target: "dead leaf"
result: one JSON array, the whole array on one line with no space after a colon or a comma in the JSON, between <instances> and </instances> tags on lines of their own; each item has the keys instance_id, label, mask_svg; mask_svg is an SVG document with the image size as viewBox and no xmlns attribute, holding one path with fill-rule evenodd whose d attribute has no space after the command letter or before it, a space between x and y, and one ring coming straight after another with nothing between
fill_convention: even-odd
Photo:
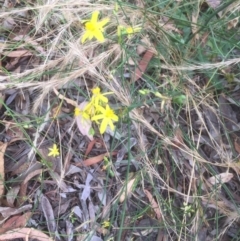
<instances>
[{"instance_id":1,"label":"dead leaf","mask_svg":"<svg viewBox=\"0 0 240 241\"><path fill-rule=\"evenodd\" d=\"M182 149L184 149L185 145L184 141L183 140L183 135L181 130L178 126L175 130L174 136L173 139L173 143L178 147Z\"/></svg>"},{"instance_id":2,"label":"dead leaf","mask_svg":"<svg viewBox=\"0 0 240 241\"><path fill-rule=\"evenodd\" d=\"M35 239L42 241L53 241L53 239L52 239L41 231L31 228L20 228L18 229L13 229L4 234L0 235L0 240L4 240L2 241L8 240L12 240L22 238L26 240L30 239L28 238Z\"/></svg>"},{"instance_id":3,"label":"dead leaf","mask_svg":"<svg viewBox=\"0 0 240 241\"><path fill-rule=\"evenodd\" d=\"M14 182L16 183L14 184L21 184L29 174L30 173L34 172L35 170L39 170L42 166L43 165L39 162L35 162L35 160L31 162L27 162L25 158L25 162L28 163L28 167L26 167L26 170L25 170L21 172L20 171L21 175L19 175L15 178L11 180ZM21 167L22 166L18 167L21 168Z\"/></svg>"},{"instance_id":4,"label":"dead leaf","mask_svg":"<svg viewBox=\"0 0 240 241\"><path fill-rule=\"evenodd\" d=\"M89 159L84 160L82 164L78 165L79 166L83 165L84 166L89 166L97 163L103 160L105 156L108 156L108 153L103 153L105 154L101 154L97 156L89 158Z\"/></svg>"},{"instance_id":5,"label":"dead leaf","mask_svg":"<svg viewBox=\"0 0 240 241\"><path fill-rule=\"evenodd\" d=\"M71 175L75 173L81 173L82 171L82 169L78 167L71 164L69 167L69 168L65 174L65 176Z\"/></svg>"},{"instance_id":6,"label":"dead leaf","mask_svg":"<svg viewBox=\"0 0 240 241\"><path fill-rule=\"evenodd\" d=\"M54 234L56 230L56 224L53 210L51 205L49 201L46 196L42 195L41 201L41 205L44 215L45 218L47 222L48 229L50 233Z\"/></svg>"},{"instance_id":7,"label":"dead leaf","mask_svg":"<svg viewBox=\"0 0 240 241\"><path fill-rule=\"evenodd\" d=\"M16 50L9 52L10 51L6 51L1 54L4 55L8 57L15 58L23 57L27 56L31 56L34 54L32 53L28 50Z\"/></svg>"},{"instance_id":8,"label":"dead leaf","mask_svg":"<svg viewBox=\"0 0 240 241\"><path fill-rule=\"evenodd\" d=\"M133 80L134 82L141 78L147 67L154 54L152 51L148 50L147 50L142 59L139 63L139 64L136 68L135 73L133 75Z\"/></svg>"},{"instance_id":9,"label":"dead leaf","mask_svg":"<svg viewBox=\"0 0 240 241\"><path fill-rule=\"evenodd\" d=\"M24 159L25 163L21 163L23 164L21 165L15 169L15 165L17 166L18 163L11 167L13 169L9 169L8 171L12 171L11 176L13 176L17 174L21 174L25 172L27 170L28 170L31 164L32 163L26 162L26 159L25 161Z\"/></svg>"},{"instance_id":10,"label":"dead leaf","mask_svg":"<svg viewBox=\"0 0 240 241\"><path fill-rule=\"evenodd\" d=\"M17 209L16 208L6 207L0 207L0 212L4 218L7 218L12 215L15 215L28 210L32 208L32 205L31 204L27 204L27 205L21 207Z\"/></svg>"},{"instance_id":11,"label":"dead leaf","mask_svg":"<svg viewBox=\"0 0 240 241\"><path fill-rule=\"evenodd\" d=\"M5 93L0 92L0 100L1 98L0 107L0 111L2 108L2 106L5 100ZM1 67L1 60L0 62L0 69ZM0 57L1 59L1 55Z\"/></svg>"},{"instance_id":12,"label":"dead leaf","mask_svg":"<svg viewBox=\"0 0 240 241\"><path fill-rule=\"evenodd\" d=\"M89 199L91 189L90 182L92 181L93 177L92 173L93 173L94 170L92 169L87 175L87 176L84 187L81 197L82 200L86 201L87 199L88 197Z\"/></svg>"},{"instance_id":13,"label":"dead leaf","mask_svg":"<svg viewBox=\"0 0 240 241\"><path fill-rule=\"evenodd\" d=\"M129 56L127 63L132 66L135 66L136 62L130 57Z\"/></svg>"},{"instance_id":14,"label":"dead leaf","mask_svg":"<svg viewBox=\"0 0 240 241\"><path fill-rule=\"evenodd\" d=\"M22 215L19 215L12 217L5 222L0 229L0 234L4 233L10 230L18 228L22 228L25 227L29 219L32 215L32 213L31 212L27 212Z\"/></svg>"},{"instance_id":15,"label":"dead leaf","mask_svg":"<svg viewBox=\"0 0 240 241\"><path fill-rule=\"evenodd\" d=\"M156 216L158 220L162 220L161 210L160 210L159 206L155 200L152 195L148 190L144 189L144 192L148 199L150 203L152 208L156 214Z\"/></svg>"},{"instance_id":16,"label":"dead leaf","mask_svg":"<svg viewBox=\"0 0 240 241\"><path fill-rule=\"evenodd\" d=\"M66 240L71 241L73 240L74 230L74 226L72 222L68 220L66 220L66 227L67 235L68 239Z\"/></svg>"},{"instance_id":17,"label":"dead leaf","mask_svg":"<svg viewBox=\"0 0 240 241\"><path fill-rule=\"evenodd\" d=\"M33 178L33 177L42 173L43 171L43 169L37 169L39 170L35 170L27 175L23 182L24 185L28 183L27 182Z\"/></svg>"},{"instance_id":18,"label":"dead leaf","mask_svg":"<svg viewBox=\"0 0 240 241\"><path fill-rule=\"evenodd\" d=\"M77 191L70 186L67 186L62 177L63 176L61 176L56 172L50 171L49 173L54 181L56 182L58 186L63 192L67 193L72 192L74 192Z\"/></svg>"},{"instance_id":19,"label":"dead leaf","mask_svg":"<svg viewBox=\"0 0 240 241\"><path fill-rule=\"evenodd\" d=\"M17 140L23 140L25 139L24 136L23 130L18 126L17 125L17 124L10 123L7 129L6 133L11 139L10 143L11 141L11 143Z\"/></svg>"},{"instance_id":20,"label":"dead leaf","mask_svg":"<svg viewBox=\"0 0 240 241\"><path fill-rule=\"evenodd\" d=\"M24 33L26 34L18 35L12 39L15 41L25 41L28 45L32 45L32 47L34 47L37 51L41 53L41 54L46 56L46 52L44 51L43 47L39 45L37 41L33 40L29 36L25 35L28 33ZM30 30L26 29L25 32L27 32Z\"/></svg>"},{"instance_id":21,"label":"dead leaf","mask_svg":"<svg viewBox=\"0 0 240 241\"><path fill-rule=\"evenodd\" d=\"M5 178L4 165L4 156L8 143L6 143L0 142L0 200L1 200L4 193L4 182Z\"/></svg>"},{"instance_id":22,"label":"dead leaf","mask_svg":"<svg viewBox=\"0 0 240 241\"><path fill-rule=\"evenodd\" d=\"M173 31L177 33L182 35L183 33L183 31L177 28L175 24L173 23L167 18L166 20L162 20L164 21L159 23L160 27L164 28L166 31Z\"/></svg>"},{"instance_id":23,"label":"dead leaf","mask_svg":"<svg viewBox=\"0 0 240 241\"><path fill-rule=\"evenodd\" d=\"M206 1L210 7L211 7L215 10L220 6L222 1L220 0L206 0ZM221 18L222 16L223 11L221 11L216 14ZM228 8L225 8L225 10L226 12Z\"/></svg>"},{"instance_id":24,"label":"dead leaf","mask_svg":"<svg viewBox=\"0 0 240 241\"><path fill-rule=\"evenodd\" d=\"M77 125L79 130L82 134L82 135L86 136L91 140L93 140L93 136L94 135L90 134L90 131L92 127L92 121L90 119L86 119L81 115L75 117ZM81 103L78 107L81 111L84 110L84 109L89 102L84 101L84 102Z\"/></svg>"},{"instance_id":25,"label":"dead leaf","mask_svg":"<svg viewBox=\"0 0 240 241\"><path fill-rule=\"evenodd\" d=\"M66 212L69 207L71 202L72 202L72 199L69 199L63 203L59 204L61 205L56 206L56 208L54 210L54 215L57 216ZM63 202L63 199L62 200Z\"/></svg>"},{"instance_id":26,"label":"dead leaf","mask_svg":"<svg viewBox=\"0 0 240 241\"><path fill-rule=\"evenodd\" d=\"M136 50L138 55L140 55L144 53L147 49L148 48L151 46L151 42L147 36L144 36L141 40L139 45L137 46L137 50Z\"/></svg>"},{"instance_id":27,"label":"dead leaf","mask_svg":"<svg viewBox=\"0 0 240 241\"><path fill-rule=\"evenodd\" d=\"M29 114L30 110L30 96L28 91L22 91L20 92L19 92L15 99L15 107L17 112L23 114L21 115L25 115L25 116Z\"/></svg>"},{"instance_id":28,"label":"dead leaf","mask_svg":"<svg viewBox=\"0 0 240 241\"><path fill-rule=\"evenodd\" d=\"M227 29L229 30L236 27L239 21L239 17L237 17L229 21L227 25Z\"/></svg>"},{"instance_id":29,"label":"dead leaf","mask_svg":"<svg viewBox=\"0 0 240 241\"><path fill-rule=\"evenodd\" d=\"M136 0L136 6L140 8L140 9L144 9L145 7L145 2L142 0Z\"/></svg>"},{"instance_id":30,"label":"dead leaf","mask_svg":"<svg viewBox=\"0 0 240 241\"><path fill-rule=\"evenodd\" d=\"M213 185L226 183L230 181L233 177L233 174L232 173L224 172L226 173L221 173L217 175L211 177L207 179L209 183Z\"/></svg>"},{"instance_id":31,"label":"dead leaf","mask_svg":"<svg viewBox=\"0 0 240 241\"><path fill-rule=\"evenodd\" d=\"M210 7L212 7L214 9L218 8L221 3L221 0L206 0L206 1Z\"/></svg>"},{"instance_id":32,"label":"dead leaf","mask_svg":"<svg viewBox=\"0 0 240 241\"><path fill-rule=\"evenodd\" d=\"M96 220L95 212L95 208L90 198L89 200L88 209L90 221L90 227L93 228L94 222L93 224L94 220Z\"/></svg>"},{"instance_id":33,"label":"dead leaf","mask_svg":"<svg viewBox=\"0 0 240 241\"><path fill-rule=\"evenodd\" d=\"M238 143L237 137L234 142L234 145L235 149L238 153L239 155L240 153L240 145Z\"/></svg>"},{"instance_id":34,"label":"dead leaf","mask_svg":"<svg viewBox=\"0 0 240 241\"><path fill-rule=\"evenodd\" d=\"M236 114L233 110L229 102L225 97L223 94L221 94L218 99L218 101L220 113L223 118L226 129L229 131L230 135L235 130L239 129L238 122L236 115Z\"/></svg>"},{"instance_id":35,"label":"dead leaf","mask_svg":"<svg viewBox=\"0 0 240 241\"><path fill-rule=\"evenodd\" d=\"M96 139L94 139L88 143L88 146L85 153L85 156L87 156L91 151L96 142Z\"/></svg>"},{"instance_id":36,"label":"dead leaf","mask_svg":"<svg viewBox=\"0 0 240 241\"><path fill-rule=\"evenodd\" d=\"M25 184L22 183L20 187L19 195L18 197L17 204L18 208L20 206L26 201L27 195L26 196L28 184L27 183Z\"/></svg>"},{"instance_id":37,"label":"dead leaf","mask_svg":"<svg viewBox=\"0 0 240 241\"><path fill-rule=\"evenodd\" d=\"M124 185L122 192L121 190L121 195L119 199L120 203L122 203L130 194L132 190L134 182L136 178L131 179L125 186Z\"/></svg>"},{"instance_id":38,"label":"dead leaf","mask_svg":"<svg viewBox=\"0 0 240 241\"><path fill-rule=\"evenodd\" d=\"M213 109L209 106L202 105L202 106L204 112L204 116L206 121L206 125L211 139L218 143L220 143L221 139L220 127L220 123L217 115Z\"/></svg>"},{"instance_id":39,"label":"dead leaf","mask_svg":"<svg viewBox=\"0 0 240 241\"><path fill-rule=\"evenodd\" d=\"M97 195L98 193L98 197L104 207L106 207L107 199L107 191L104 187L103 189L104 185L103 179L99 178L98 179L99 182L97 186L98 190Z\"/></svg>"},{"instance_id":40,"label":"dead leaf","mask_svg":"<svg viewBox=\"0 0 240 241\"><path fill-rule=\"evenodd\" d=\"M98 164L97 163L102 161L103 160L105 156L109 156L109 153L103 153L105 154L101 154L97 156L89 158L90 159L87 159L80 163L77 163L76 166L90 166L94 164ZM116 155L118 153L116 152L112 152L112 155Z\"/></svg>"},{"instance_id":41,"label":"dead leaf","mask_svg":"<svg viewBox=\"0 0 240 241\"><path fill-rule=\"evenodd\" d=\"M2 24L2 27L7 30L11 30L15 27L16 23L12 17L9 16L5 18Z\"/></svg>"},{"instance_id":42,"label":"dead leaf","mask_svg":"<svg viewBox=\"0 0 240 241\"><path fill-rule=\"evenodd\" d=\"M20 186L18 185L16 186L15 186L9 189L9 191L7 193L6 197L8 204L9 207L14 207L14 202L16 198L18 195L20 188Z\"/></svg>"},{"instance_id":43,"label":"dead leaf","mask_svg":"<svg viewBox=\"0 0 240 241\"><path fill-rule=\"evenodd\" d=\"M81 219L82 219L82 215L83 213L79 206L75 206L72 208L72 212Z\"/></svg>"}]
</instances>

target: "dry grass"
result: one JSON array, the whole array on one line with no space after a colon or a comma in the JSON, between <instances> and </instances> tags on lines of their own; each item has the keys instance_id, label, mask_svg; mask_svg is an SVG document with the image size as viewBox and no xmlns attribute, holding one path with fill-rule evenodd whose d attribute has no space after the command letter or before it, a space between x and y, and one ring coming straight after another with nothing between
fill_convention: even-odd
<instances>
[{"instance_id":1,"label":"dry grass","mask_svg":"<svg viewBox=\"0 0 240 241\"><path fill-rule=\"evenodd\" d=\"M27 142L30 147L26 158L32 163L41 162L38 156L44 143L48 146L57 140L61 148L60 169L58 174L50 168L42 168L51 174L42 177L42 183L32 187L33 199L37 199L38 191L45 193L52 192L52 188L46 188L44 183L57 182L57 192L67 192L64 182L81 192L89 173L94 173L91 190L96 193L83 204L78 193L76 203L83 209L93 210L94 205L99 209L93 214L89 211L87 218L73 222L71 205L66 209L65 214L58 212L55 217L59 220L63 217L73 224L69 235L66 230L60 235L61 228L57 229L54 238L64 240L74 234L73 240L90 240L94 234L103 240L157 240L198 240L238 240L239 212L239 148L237 143L239 137L239 57L238 26L228 29L228 24L239 12L240 2L238 1L224 9L221 16L217 15L199 32L189 42L185 42L192 33L196 33L205 23L214 10L199 1L166 1L166 4L151 1L121 2L60 1L12 2L6 0L0 13L1 30L0 52L1 56L0 89L3 94L9 97L11 92L23 93L22 100L28 92L31 98L27 118L33 122L33 128L30 132L22 123L24 112L19 113L3 99L3 106L11 118L7 120L15 123L28 138ZM101 163L89 168L82 167L82 173L70 178L65 175L70 164L74 163L74 158L82 161L88 144L88 139L79 144L75 137L82 138L72 117L73 107L54 94L54 89L58 90L62 95L78 104L89 97L93 86L100 86L104 92L109 91L113 92L110 101L120 118L115 134L100 136L95 125L96 135L103 143L101 148L107 152L118 151L125 145L127 149L121 161L116 165L116 157L109 158L110 167L115 177L110 177ZM90 17L91 13L96 10L101 11L101 18L110 17L110 22L106 29L106 39L103 44L96 41L79 42L85 28L81 21ZM139 48L152 51L155 55L148 64L148 68L144 75L136 82L132 77L145 51L138 53ZM119 43L117 33L117 25L143 27L141 32ZM108 199L104 206L97 197L97 189L106 190ZM23 56L11 58L9 54L23 49L28 51L29 55L25 60ZM103 229L100 223L110 219L110 229ZM62 111L57 118L53 118L56 106L60 106ZM130 138L136 138L137 144L130 148ZM149 94L141 95L138 90L150 90ZM224 30L229 32L229 39L224 38ZM158 92L167 98L159 98L154 92ZM185 101L177 101L178 96L184 96ZM192 18L192 12L197 13L198 18ZM42 230L47 230L46 225L40 224ZM216 176L215 184L210 178ZM57 206L51 198L51 205ZM9 174L9 184L13 180ZM79 181L78 185L74 181L75 177ZM99 154L97 149L92 156ZM121 138L117 139L117 134L121 134ZM11 63L13 68L7 67Z\"/></svg>"}]
</instances>

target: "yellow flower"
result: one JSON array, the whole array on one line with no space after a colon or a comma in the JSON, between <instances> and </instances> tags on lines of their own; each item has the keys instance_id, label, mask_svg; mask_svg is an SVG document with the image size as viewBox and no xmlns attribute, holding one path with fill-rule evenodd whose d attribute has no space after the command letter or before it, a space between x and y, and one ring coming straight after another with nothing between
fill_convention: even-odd
<instances>
[{"instance_id":1,"label":"yellow flower","mask_svg":"<svg viewBox=\"0 0 240 241\"><path fill-rule=\"evenodd\" d=\"M109 228L111 224L110 221L103 221L102 223L102 227L105 228Z\"/></svg>"},{"instance_id":2,"label":"yellow flower","mask_svg":"<svg viewBox=\"0 0 240 241\"><path fill-rule=\"evenodd\" d=\"M131 35L135 33L140 32L142 28L140 27L125 27L121 25L119 25L117 30L117 34L120 38L122 35L128 35L129 38L130 36Z\"/></svg>"},{"instance_id":3,"label":"yellow flower","mask_svg":"<svg viewBox=\"0 0 240 241\"><path fill-rule=\"evenodd\" d=\"M82 43L84 43L87 39L91 40L94 36L98 41L102 42L104 41L103 28L109 21L109 19L107 18L104 19L99 22L98 21L99 11L94 11L90 20L84 20L83 23L85 24L85 28L86 30L82 37L81 42Z\"/></svg>"},{"instance_id":4,"label":"yellow flower","mask_svg":"<svg viewBox=\"0 0 240 241\"><path fill-rule=\"evenodd\" d=\"M59 151L56 144L54 144L52 148L49 148L49 152L48 156L52 156L55 157L59 155Z\"/></svg>"},{"instance_id":5,"label":"yellow flower","mask_svg":"<svg viewBox=\"0 0 240 241\"><path fill-rule=\"evenodd\" d=\"M102 102L106 104L107 102L108 104L108 98L104 96L111 93L112 92L109 92L102 94L100 89L101 88L97 87L93 89L92 90L93 95L91 100L92 104L96 107L98 107Z\"/></svg>"},{"instance_id":6,"label":"yellow flower","mask_svg":"<svg viewBox=\"0 0 240 241\"><path fill-rule=\"evenodd\" d=\"M81 110L81 109L76 107L74 111L74 115L75 117L80 116L82 116L84 119L89 120L90 120L90 117L86 110L86 108L83 109L85 110Z\"/></svg>"},{"instance_id":7,"label":"yellow flower","mask_svg":"<svg viewBox=\"0 0 240 241\"><path fill-rule=\"evenodd\" d=\"M118 121L118 117L119 116L115 115L114 111L110 108L108 104L107 104L105 109L99 105L97 109L101 114L96 115L92 117L92 120L95 121L102 119L102 121L100 127L100 133L102 134L106 131L108 124L112 130L114 130L114 126L113 121Z\"/></svg>"}]
</instances>

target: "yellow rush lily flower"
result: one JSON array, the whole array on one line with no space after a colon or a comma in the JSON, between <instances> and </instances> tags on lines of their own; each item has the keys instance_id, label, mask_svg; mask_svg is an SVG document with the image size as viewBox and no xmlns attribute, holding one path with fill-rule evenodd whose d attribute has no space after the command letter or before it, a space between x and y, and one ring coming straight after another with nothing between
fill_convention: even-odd
<instances>
[{"instance_id":1,"label":"yellow rush lily flower","mask_svg":"<svg viewBox=\"0 0 240 241\"><path fill-rule=\"evenodd\" d=\"M117 115L115 115L114 111L110 108L108 104L107 104L106 109L102 108L104 107L98 106L97 111L99 111L101 114L96 115L92 117L92 120L95 121L102 119L102 121L100 127L100 133L102 134L106 131L108 124L112 130L114 130L114 126L113 121L118 121L118 119L119 119Z\"/></svg>"},{"instance_id":2,"label":"yellow rush lily flower","mask_svg":"<svg viewBox=\"0 0 240 241\"><path fill-rule=\"evenodd\" d=\"M58 148L56 144L54 144L52 148L49 148L49 152L48 156L53 156L54 157L59 156L59 152Z\"/></svg>"},{"instance_id":3,"label":"yellow rush lily flower","mask_svg":"<svg viewBox=\"0 0 240 241\"><path fill-rule=\"evenodd\" d=\"M103 27L110 21L109 18L106 18L98 22L99 11L94 11L92 14L91 19L89 20L84 20L83 23L85 24L85 28L86 30L81 39L81 43L84 43L87 39L92 40L94 36L98 41L103 42L105 38L104 39L103 31Z\"/></svg>"}]
</instances>

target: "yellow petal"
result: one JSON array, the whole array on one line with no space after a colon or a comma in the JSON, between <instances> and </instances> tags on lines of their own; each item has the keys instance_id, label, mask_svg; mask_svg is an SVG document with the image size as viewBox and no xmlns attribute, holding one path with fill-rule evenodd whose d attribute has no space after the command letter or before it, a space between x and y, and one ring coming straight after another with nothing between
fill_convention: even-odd
<instances>
[{"instance_id":1,"label":"yellow petal","mask_svg":"<svg viewBox=\"0 0 240 241\"><path fill-rule=\"evenodd\" d=\"M99 14L99 11L95 11L92 13L91 22L93 23L97 23Z\"/></svg>"},{"instance_id":2,"label":"yellow petal","mask_svg":"<svg viewBox=\"0 0 240 241\"><path fill-rule=\"evenodd\" d=\"M100 127L100 133L103 134L106 130L108 123L109 122L105 119L103 119L103 120Z\"/></svg>"},{"instance_id":3,"label":"yellow petal","mask_svg":"<svg viewBox=\"0 0 240 241\"><path fill-rule=\"evenodd\" d=\"M83 112L82 115L83 118L87 120L91 119L90 118L89 115L85 112Z\"/></svg>"},{"instance_id":4,"label":"yellow petal","mask_svg":"<svg viewBox=\"0 0 240 241\"><path fill-rule=\"evenodd\" d=\"M80 109L76 107L74 111L74 115L75 117L80 115L81 111Z\"/></svg>"},{"instance_id":5,"label":"yellow petal","mask_svg":"<svg viewBox=\"0 0 240 241\"><path fill-rule=\"evenodd\" d=\"M94 88L91 90L93 94L99 94L101 91L99 87L95 87L97 88Z\"/></svg>"},{"instance_id":6,"label":"yellow petal","mask_svg":"<svg viewBox=\"0 0 240 241\"><path fill-rule=\"evenodd\" d=\"M94 121L101 119L105 118L103 117L105 116L101 114L99 115L93 116L92 119Z\"/></svg>"},{"instance_id":7,"label":"yellow petal","mask_svg":"<svg viewBox=\"0 0 240 241\"><path fill-rule=\"evenodd\" d=\"M98 23L99 28L101 29L111 20L108 18L106 18L102 20Z\"/></svg>"},{"instance_id":8,"label":"yellow petal","mask_svg":"<svg viewBox=\"0 0 240 241\"><path fill-rule=\"evenodd\" d=\"M89 32L89 40L92 40L94 36L95 35L91 32Z\"/></svg>"},{"instance_id":9,"label":"yellow petal","mask_svg":"<svg viewBox=\"0 0 240 241\"><path fill-rule=\"evenodd\" d=\"M88 32L95 31L93 30L97 27L94 25L97 25L91 22L87 22L85 25L85 27L86 31L90 31Z\"/></svg>"},{"instance_id":10,"label":"yellow petal","mask_svg":"<svg viewBox=\"0 0 240 241\"><path fill-rule=\"evenodd\" d=\"M109 121L109 124L112 131L114 131L114 126L112 121Z\"/></svg>"},{"instance_id":11,"label":"yellow petal","mask_svg":"<svg viewBox=\"0 0 240 241\"><path fill-rule=\"evenodd\" d=\"M97 107L97 111L102 112L100 113L105 113L106 110L101 106L98 105Z\"/></svg>"},{"instance_id":12,"label":"yellow petal","mask_svg":"<svg viewBox=\"0 0 240 241\"><path fill-rule=\"evenodd\" d=\"M100 95L99 98L102 102L107 103L108 103L108 98L102 95Z\"/></svg>"},{"instance_id":13,"label":"yellow petal","mask_svg":"<svg viewBox=\"0 0 240 241\"><path fill-rule=\"evenodd\" d=\"M94 33L95 38L99 41L102 42L104 41L104 37L102 32L99 30L95 30Z\"/></svg>"},{"instance_id":14,"label":"yellow petal","mask_svg":"<svg viewBox=\"0 0 240 241\"><path fill-rule=\"evenodd\" d=\"M81 43L83 44L89 37L90 36L89 31L86 31L83 35L81 39Z\"/></svg>"},{"instance_id":15,"label":"yellow petal","mask_svg":"<svg viewBox=\"0 0 240 241\"><path fill-rule=\"evenodd\" d=\"M111 115L111 119L115 121L119 121L117 120L119 119L117 115L113 115L112 117Z\"/></svg>"}]
</instances>

